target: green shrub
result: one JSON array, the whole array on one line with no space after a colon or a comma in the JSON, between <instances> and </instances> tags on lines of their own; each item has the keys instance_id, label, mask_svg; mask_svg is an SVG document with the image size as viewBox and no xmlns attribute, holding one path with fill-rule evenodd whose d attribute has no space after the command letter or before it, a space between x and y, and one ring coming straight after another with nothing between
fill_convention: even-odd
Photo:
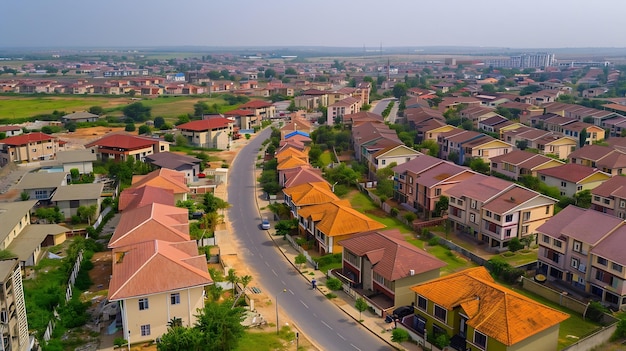
<instances>
[{"instance_id":1,"label":"green shrub","mask_svg":"<svg viewBox=\"0 0 626 351\"><path fill-rule=\"evenodd\" d=\"M411 212L408 212L403 216L406 221L410 224L418 217L413 213Z\"/></svg>"},{"instance_id":2,"label":"green shrub","mask_svg":"<svg viewBox=\"0 0 626 351\"><path fill-rule=\"evenodd\" d=\"M508 247L511 252L515 252L524 248L524 244L521 242L519 238L515 237L509 241Z\"/></svg>"},{"instance_id":3,"label":"green shrub","mask_svg":"<svg viewBox=\"0 0 626 351\"><path fill-rule=\"evenodd\" d=\"M594 322L599 323L602 321L604 314L608 312L608 309L601 304L601 303L594 301L589 303L589 305L587 309L585 317L588 318Z\"/></svg>"},{"instance_id":4,"label":"green shrub","mask_svg":"<svg viewBox=\"0 0 626 351\"><path fill-rule=\"evenodd\" d=\"M399 213L399 210L396 208L391 208L390 213L393 217L397 217Z\"/></svg>"},{"instance_id":5,"label":"green shrub","mask_svg":"<svg viewBox=\"0 0 626 351\"><path fill-rule=\"evenodd\" d=\"M614 333L611 337L611 341L621 340L622 339L626 338L626 319L621 319L617 324L616 329Z\"/></svg>"},{"instance_id":6,"label":"green shrub","mask_svg":"<svg viewBox=\"0 0 626 351\"><path fill-rule=\"evenodd\" d=\"M435 237L433 237L428 240L428 245L431 246L435 246L439 244L439 238Z\"/></svg>"},{"instance_id":7,"label":"green shrub","mask_svg":"<svg viewBox=\"0 0 626 351\"><path fill-rule=\"evenodd\" d=\"M450 343L450 339L448 335L444 333L445 334L440 334L434 339L433 344L439 348L442 349L449 345Z\"/></svg>"},{"instance_id":8,"label":"green shrub","mask_svg":"<svg viewBox=\"0 0 626 351\"><path fill-rule=\"evenodd\" d=\"M333 293L327 293L325 296L329 299L333 299L337 297L337 295Z\"/></svg>"},{"instance_id":9,"label":"green shrub","mask_svg":"<svg viewBox=\"0 0 626 351\"><path fill-rule=\"evenodd\" d=\"M391 340L395 342L401 343L409 340L410 336L407 330L401 328L397 328L392 331L392 335Z\"/></svg>"},{"instance_id":10,"label":"green shrub","mask_svg":"<svg viewBox=\"0 0 626 351\"><path fill-rule=\"evenodd\" d=\"M330 289L334 291L341 290L342 288L342 283L339 279L330 277L332 278L328 278L326 282L326 286Z\"/></svg>"}]
</instances>

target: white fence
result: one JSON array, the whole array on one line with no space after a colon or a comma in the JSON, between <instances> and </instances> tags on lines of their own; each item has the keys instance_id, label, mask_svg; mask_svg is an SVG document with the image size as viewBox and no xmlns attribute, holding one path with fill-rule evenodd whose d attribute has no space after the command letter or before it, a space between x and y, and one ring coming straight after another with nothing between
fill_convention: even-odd
<instances>
[{"instance_id":1,"label":"white fence","mask_svg":"<svg viewBox=\"0 0 626 351\"><path fill-rule=\"evenodd\" d=\"M110 207L106 207L100 214L96 221L93 225L93 228L97 228L102 222L105 216L110 212L111 212L112 208L109 206Z\"/></svg>"},{"instance_id":2,"label":"white fence","mask_svg":"<svg viewBox=\"0 0 626 351\"><path fill-rule=\"evenodd\" d=\"M307 261L312 267L312 268L317 269L317 262L313 260L311 256L308 253L308 252L298 245L294 239L289 235L287 235L283 236L288 240L292 247L305 256Z\"/></svg>"}]
</instances>

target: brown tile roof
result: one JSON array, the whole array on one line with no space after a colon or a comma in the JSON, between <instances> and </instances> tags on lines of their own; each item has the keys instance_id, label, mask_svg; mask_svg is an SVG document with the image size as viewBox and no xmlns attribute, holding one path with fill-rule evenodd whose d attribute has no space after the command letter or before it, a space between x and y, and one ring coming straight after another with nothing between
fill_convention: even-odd
<instances>
[{"instance_id":1,"label":"brown tile roof","mask_svg":"<svg viewBox=\"0 0 626 351\"><path fill-rule=\"evenodd\" d=\"M422 250L406 242L399 230L393 229L394 230L374 231L356 234L350 238L340 241L339 244L345 248L358 256L367 256L374 266L373 271L379 274L389 281L393 281L411 276L411 270L415 274L419 274L423 273L444 267L446 263L442 261Z\"/></svg>"},{"instance_id":2,"label":"brown tile roof","mask_svg":"<svg viewBox=\"0 0 626 351\"><path fill-rule=\"evenodd\" d=\"M322 176L322 171L319 169L308 167L305 167L297 169L293 173L289 174L286 172L285 176L286 180L284 186L287 187L293 187L302 184L316 182L325 182L325 180Z\"/></svg>"},{"instance_id":3,"label":"brown tile roof","mask_svg":"<svg viewBox=\"0 0 626 351\"><path fill-rule=\"evenodd\" d=\"M307 183L283 189L283 192L287 195L291 197L293 203L297 206L303 206L319 204L339 200L339 198L333 193L331 191L330 185L326 182L316 182L312 183Z\"/></svg>"},{"instance_id":4,"label":"brown tile roof","mask_svg":"<svg viewBox=\"0 0 626 351\"><path fill-rule=\"evenodd\" d=\"M447 190L448 195L458 198L465 196L471 199L473 199L483 203L512 185L512 183L495 177L486 176L481 174L476 174L471 177L462 181L458 184Z\"/></svg>"},{"instance_id":5,"label":"brown tile roof","mask_svg":"<svg viewBox=\"0 0 626 351\"><path fill-rule=\"evenodd\" d=\"M545 306L514 291L496 284L488 272L484 267L476 267L456 273L425 283L412 287L413 291L450 311L457 307L461 308L469 318L467 324L484 334L508 346L514 345L567 319L569 315Z\"/></svg>"},{"instance_id":6,"label":"brown tile roof","mask_svg":"<svg viewBox=\"0 0 626 351\"><path fill-rule=\"evenodd\" d=\"M565 164L560 166L550 168L536 171L538 174L548 176L559 179L574 183L578 183L582 181L592 175L596 173L606 174L608 178L611 176L598 170L598 169L577 164Z\"/></svg>"},{"instance_id":7,"label":"brown tile roof","mask_svg":"<svg viewBox=\"0 0 626 351\"><path fill-rule=\"evenodd\" d=\"M198 255L196 241L179 242L175 243L157 240L152 240L113 249L113 274L109 285L108 300L115 301L135 297L148 295L189 288L206 286L213 283L207 269L205 255Z\"/></svg>"},{"instance_id":8,"label":"brown tile roof","mask_svg":"<svg viewBox=\"0 0 626 351\"><path fill-rule=\"evenodd\" d=\"M624 254L624 242L626 242L626 226L622 226L600 241L596 246L591 249L591 253L602 257L606 259L617 263L623 266L626 266L626 257Z\"/></svg>"},{"instance_id":9,"label":"brown tile roof","mask_svg":"<svg viewBox=\"0 0 626 351\"><path fill-rule=\"evenodd\" d=\"M186 184L185 174L181 172L164 168L153 171L146 175L137 175L133 176L131 188L136 188L148 185L169 189L171 189L175 194L188 193L189 189Z\"/></svg>"},{"instance_id":10,"label":"brown tile roof","mask_svg":"<svg viewBox=\"0 0 626 351\"><path fill-rule=\"evenodd\" d=\"M499 214L503 214L513 209L529 200L542 195L533 191L517 185L515 185L501 193L483 205L483 209L491 211Z\"/></svg>"},{"instance_id":11,"label":"brown tile roof","mask_svg":"<svg viewBox=\"0 0 626 351\"><path fill-rule=\"evenodd\" d=\"M120 212L128 209L128 210L154 203L158 203L168 205L175 205L174 193L172 189L166 189L147 185L139 188L127 188L120 193L118 205L118 209Z\"/></svg>"},{"instance_id":12,"label":"brown tile roof","mask_svg":"<svg viewBox=\"0 0 626 351\"><path fill-rule=\"evenodd\" d=\"M204 131L212 130L227 127L235 122L227 118L216 117L211 119L191 121L177 126L176 128L179 130Z\"/></svg>"},{"instance_id":13,"label":"brown tile roof","mask_svg":"<svg viewBox=\"0 0 626 351\"><path fill-rule=\"evenodd\" d=\"M563 164L563 162L558 160L553 159L546 156L525 151L521 150L513 150L512 152L494 157L489 160L493 163L507 163L512 165L516 165L528 169L533 169L533 168L551 161L555 161Z\"/></svg>"},{"instance_id":14,"label":"brown tile roof","mask_svg":"<svg viewBox=\"0 0 626 351\"><path fill-rule=\"evenodd\" d=\"M252 100L238 107L241 109L255 109L264 108L272 106L272 103L270 102L265 101L261 100Z\"/></svg>"},{"instance_id":15,"label":"brown tile roof","mask_svg":"<svg viewBox=\"0 0 626 351\"><path fill-rule=\"evenodd\" d=\"M594 245L609 233L625 222L619 218L593 210L583 209L570 205L558 213L545 223L536 229L540 232L558 238L562 235L564 235L579 241ZM557 218L553 224L554 218Z\"/></svg>"},{"instance_id":16,"label":"brown tile roof","mask_svg":"<svg viewBox=\"0 0 626 351\"><path fill-rule=\"evenodd\" d=\"M429 188L443 182L445 182L451 178L462 173L467 172L473 173L470 169L451 163L444 162L436 165L418 174L418 178L414 181L418 184Z\"/></svg>"},{"instance_id":17,"label":"brown tile roof","mask_svg":"<svg viewBox=\"0 0 626 351\"><path fill-rule=\"evenodd\" d=\"M598 145L594 144L592 145L586 145L580 148L569 154L568 158L571 159L570 160L574 158L579 159L587 159L592 161L596 161L596 162L605 157L616 150L612 148L607 146Z\"/></svg>"},{"instance_id":18,"label":"brown tile roof","mask_svg":"<svg viewBox=\"0 0 626 351\"><path fill-rule=\"evenodd\" d=\"M173 242L190 240L189 233L189 223L188 218L189 214L187 209L173 206L156 203L128 210L122 213L120 220L108 244L109 248L117 247L155 239Z\"/></svg>"},{"instance_id":19,"label":"brown tile roof","mask_svg":"<svg viewBox=\"0 0 626 351\"><path fill-rule=\"evenodd\" d=\"M609 197L613 196L621 198L626 198L626 177L619 176L615 176L603 182L602 184L591 190L592 194L608 198Z\"/></svg>"},{"instance_id":20,"label":"brown tile roof","mask_svg":"<svg viewBox=\"0 0 626 351\"><path fill-rule=\"evenodd\" d=\"M347 97L347 98L340 100L329 106L329 107L333 107L342 106L348 107L356 103L360 102L360 100L353 97Z\"/></svg>"},{"instance_id":21,"label":"brown tile roof","mask_svg":"<svg viewBox=\"0 0 626 351\"><path fill-rule=\"evenodd\" d=\"M316 229L318 229L326 235L332 237L357 233L385 228L385 225L364 215L351 207L349 201L345 200L340 200L306 207L299 210L297 215L307 218L311 217L316 222Z\"/></svg>"},{"instance_id":22,"label":"brown tile roof","mask_svg":"<svg viewBox=\"0 0 626 351\"><path fill-rule=\"evenodd\" d=\"M420 155L412 160L404 163L393 168L393 171L400 174L409 171L413 173L419 174L439 164L444 163L451 163L428 155Z\"/></svg>"}]
</instances>

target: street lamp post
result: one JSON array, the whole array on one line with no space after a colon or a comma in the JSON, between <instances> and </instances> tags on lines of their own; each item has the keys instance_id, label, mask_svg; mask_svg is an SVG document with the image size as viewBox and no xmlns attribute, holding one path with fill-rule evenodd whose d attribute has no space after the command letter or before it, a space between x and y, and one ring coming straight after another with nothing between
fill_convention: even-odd
<instances>
[{"instance_id":1,"label":"street lamp post","mask_svg":"<svg viewBox=\"0 0 626 351\"><path fill-rule=\"evenodd\" d=\"M278 309L278 298L279 294L277 294L276 297L276 302L275 306L276 314L276 331L277 335L279 334L279 330L280 328L279 324ZM283 293L287 291L288 290L284 289L282 291Z\"/></svg>"}]
</instances>

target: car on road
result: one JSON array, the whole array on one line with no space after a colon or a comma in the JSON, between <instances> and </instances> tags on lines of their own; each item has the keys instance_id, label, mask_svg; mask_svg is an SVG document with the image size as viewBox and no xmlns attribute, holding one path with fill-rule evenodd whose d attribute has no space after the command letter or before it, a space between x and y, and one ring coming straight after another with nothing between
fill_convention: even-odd
<instances>
[{"instance_id":1,"label":"car on road","mask_svg":"<svg viewBox=\"0 0 626 351\"><path fill-rule=\"evenodd\" d=\"M270 229L270 223L268 218L266 217L262 217L261 224L261 229L266 230Z\"/></svg>"}]
</instances>

